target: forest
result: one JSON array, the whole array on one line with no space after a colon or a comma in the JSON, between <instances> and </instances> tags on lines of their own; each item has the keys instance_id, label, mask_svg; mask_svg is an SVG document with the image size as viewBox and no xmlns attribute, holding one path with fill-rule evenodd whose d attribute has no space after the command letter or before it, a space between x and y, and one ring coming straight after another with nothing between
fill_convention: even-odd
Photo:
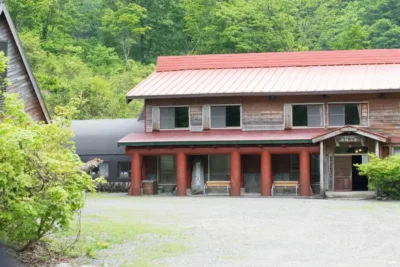
<instances>
[{"instance_id":1,"label":"forest","mask_svg":"<svg viewBox=\"0 0 400 267\"><path fill-rule=\"evenodd\" d=\"M154 70L157 57L161 55L173 55L258 52L354 49L400 48L400 1L395 0L130 0L5 0L13 18L28 57L49 109L52 114L56 106L72 106L78 109L75 119L90 119L136 117L144 104L139 100L126 105L125 94Z\"/></svg>"}]
</instances>

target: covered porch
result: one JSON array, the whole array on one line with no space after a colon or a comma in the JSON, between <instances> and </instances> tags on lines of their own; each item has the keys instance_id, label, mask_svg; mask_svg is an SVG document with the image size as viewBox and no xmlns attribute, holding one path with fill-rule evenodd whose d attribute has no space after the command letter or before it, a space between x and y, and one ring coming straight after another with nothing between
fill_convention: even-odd
<instances>
[{"instance_id":1,"label":"covered porch","mask_svg":"<svg viewBox=\"0 0 400 267\"><path fill-rule=\"evenodd\" d=\"M316 174L319 180L319 170L317 164L317 174L314 167L312 171L312 157L319 157L319 146L306 145L304 146L299 145L295 146L255 146L207 147L174 147L152 148L137 148L127 147L127 153L131 158L131 187L128 195L141 195L143 179L153 179L165 184L176 185L176 195L181 196L187 195L187 189L191 188L192 171L194 159L202 159L204 163L204 175L205 181L230 181L230 196L239 196L245 193L257 193L263 196L271 196L271 191L274 181L299 181L299 196L313 196L311 177Z\"/></svg>"}]
</instances>

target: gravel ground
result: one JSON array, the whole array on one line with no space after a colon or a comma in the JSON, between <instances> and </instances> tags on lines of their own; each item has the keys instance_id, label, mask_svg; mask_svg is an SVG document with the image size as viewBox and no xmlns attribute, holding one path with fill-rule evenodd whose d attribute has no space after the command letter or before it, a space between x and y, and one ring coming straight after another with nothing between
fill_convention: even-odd
<instances>
[{"instance_id":1,"label":"gravel ground","mask_svg":"<svg viewBox=\"0 0 400 267\"><path fill-rule=\"evenodd\" d=\"M159 259L150 263L148 266L317 266L400 266L400 202L383 202L360 200L332 200L276 198L184 197L128 197L115 194L112 198L96 199L88 198L85 213L98 213L103 208L118 207L133 210L147 210L157 214L157 219L151 215L141 217L141 221L153 225L161 226L180 231L184 237L182 244L190 248L176 257ZM121 245L119 249L134 250L135 243ZM150 238L145 242L159 242L158 238Z\"/></svg>"}]
</instances>

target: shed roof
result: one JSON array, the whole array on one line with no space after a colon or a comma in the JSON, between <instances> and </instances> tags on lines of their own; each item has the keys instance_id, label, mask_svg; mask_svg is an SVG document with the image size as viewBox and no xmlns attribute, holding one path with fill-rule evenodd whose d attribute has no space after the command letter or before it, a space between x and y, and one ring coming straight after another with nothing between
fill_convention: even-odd
<instances>
[{"instance_id":1,"label":"shed roof","mask_svg":"<svg viewBox=\"0 0 400 267\"><path fill-rule=\"evenodd\" d=\"M121 154L125 154L124 148L117 146L117 142L123 137L131 133L137 133L144 132L144 125L143 121L139 121L136 119L113 119L91 120L78 120L72 121L72 129L75 134L74 140L76 143L76 150L79 155L98 155Z\"/></svg>"},{"instance_id":2,"label":"shed roof","mask_svg":"<svg viewBox=\"0 0 400 267\"><path fill-rule=\"evenodd\" d=\"M127 99L144 98L211 96L247 95L322 94L355 93L389 92L400 91L400 49L383 49L379 50L326 51L267 53L232 54L220 55L186 56L158 57L156 72L151 75L127 94Z\"/></svg>"}]
</instances>

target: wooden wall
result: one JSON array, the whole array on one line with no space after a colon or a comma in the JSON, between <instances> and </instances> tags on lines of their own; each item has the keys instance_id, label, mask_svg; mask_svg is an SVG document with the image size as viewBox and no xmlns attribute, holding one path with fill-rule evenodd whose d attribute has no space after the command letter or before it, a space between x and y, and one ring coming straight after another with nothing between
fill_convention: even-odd
<instances>
[{"instance_id":1,"label":"wooden wall","mask_svg":"<svg viewBox=\"0 0 400 267\"><path fill-rule=\"evenodd\" d=\"M242 130L246 131L261 130L280 130L284 129L284 104L307 103L323 103L325 108L324 113L324 118L325 128L328 128L328 103L333 102L362 102L362 124L372 131L378 133L390 136L400 136L400 93L381 94L328 95L324 97L320 95L296 96L283 96L269 97L265 96L243 97L187 98L173 99L156 99L146 100L147 105L157 106L166 105L190 105L194 110L191 114L191 119L198 125L200 116L199 115L201 106L216 104L242 104ZM147 126L151 118L151 111L147 116ZM146 130L151 131L151 129Z\"/></svg>"},{"instance_id":2,"label":"wooden wall","mask_svg":"<svg viewBox=\"0 0 400 267\"><path fill-rule=\"evenodd\" d=\"M8 66L7 77L12 84L7 87L6 91L10 93L20 93L20 98L24 101L25 107L25 111L30 114L31 117L36 120L45 121L46 119L30 79L27 72L12 35L4 14L0 14L0 41L8 41L8 49L7 53L9 61Z\"/></svg>"}]
</instances>

